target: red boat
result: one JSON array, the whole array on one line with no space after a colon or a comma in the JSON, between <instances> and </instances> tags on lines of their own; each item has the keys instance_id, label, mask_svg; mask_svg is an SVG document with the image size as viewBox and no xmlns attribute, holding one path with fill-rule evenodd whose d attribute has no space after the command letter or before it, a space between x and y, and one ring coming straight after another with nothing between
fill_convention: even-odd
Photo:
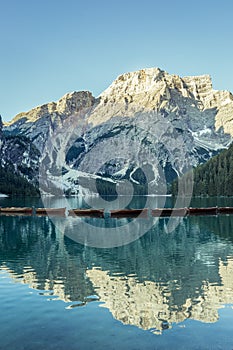
<instances>
[{"instance_id":1,"label":"red boat","mask_svg":"<svg viewBox=\"0 0 233 350\"><path fill-rule=\"evenodd\" d=\"M65 214L66 208L36 208L36 215L56 215L65 216Z\"/></svg>"},{"instance_id":2,"label":"red boat","mask_svg":"<svg viewBox=\"0 0 233 350\"><path fill-rule=\"evenodd\" d=\"M157 209L152 209L151 211L151 215L154 217L167 217L172 215L173 216L183 216L187 215L188 211L188 209L186 208L159 208Z\"/></svg>"},{"instance_id":3,"label":"red boat","mask_svg":"<svg viewBox=\"0 0 233 350\"><path fill-rule=\"evenodd\" d=\"M104 218L104 209L72 209L68 211L68 215L71 216L88 217L97 217Z\"/></svg>"},{"instance_id":4,"label":"red boat","mask_svg":"<svg viewBox=\"0 0 233 350\"><path fill-rule=\"evenodd\" d=\"M27 207L1 207L0 209L0 213L7 214L20 214L31 215L33 212L33 208Z\"/></svg>"},{"instance_id":5,"label":"red boat","mask_svg":"<svg viewBox=\"0 0 233 350\"><path fill-rule=\"evenodd\" d=\"M188 210L189 215L217 215L218 213L218 207L210 207L194 208L190 207Z\"/></svg>"},{"instance_id":6,"label":"red boat","mask_svg":"<svg viewBox=\"0 0 233 350\"><path fill-rule=\"evenodd\" d=\"M233 214L233 207L219 207L218 209L218 213L223 214Z\"/></svg>"},{"instance_id":7,"label":"red boat","mask_svg":"<svg viewBox=\"0 0 233 350\"><path fill-rule=\"evenodd\" d=\"M147 218L148 216L148 209L146 208L142 209L123 209L111 210L110 213L112 218L127 218L136 217L140 216L140 218Z\"/></svg>"}]
</instances>

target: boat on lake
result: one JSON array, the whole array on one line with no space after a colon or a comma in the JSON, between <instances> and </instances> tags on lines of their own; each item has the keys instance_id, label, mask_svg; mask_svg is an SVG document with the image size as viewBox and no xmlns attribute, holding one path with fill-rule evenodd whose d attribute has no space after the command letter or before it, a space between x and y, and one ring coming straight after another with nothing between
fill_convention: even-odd
<instances>
[{"instance_id":1,"label":"boat on lake","mask_svg":"<svg viewBox=\"0 0 233 350\"><path fill-rule=\"evenodd\" d=\"M218 213L223 214L233 214L233 207L219 207L218 209Z\"/></svg>"},{"instance_id":2,"label":"boat on lake","mask_svg":"<svg viewBox=\"0 0 233 350\"><path fill-rule=\"evenodd\" d=\"M33 212L33 208L27 207L1 207L0 209L0 213L7 214L22 214L31 215Z\"/></svg>"},{"instance_id":3,"label":"boat on lake","mask_svg":"<svg viewBox=\"0 0 233 350\"><path fill-rule=\"evenodd\" d=\"M148 218L149 211L151 212L151 216L154 217L185 216L188 215L206 215L229 214L233 214L233 207L214 207L207 207L171 208L158 208L149 210L148 208L136 209L118 209L110 211L110 218L133 218L137 217L144 218ZM66 208L42 208L20 207L0 207L0 214L9 215L30 215L34 214L39 215L51 215L66 216ZM105 216L104 209L82 209L78 208L68 210L68 216L91 217L95 217L104 218Z\"/></svg>"},{"instance_id":4,"label":"boat on lake","mask_svg":"<svg viewBox=\"0 0 233 350\"><path fill-rule=\"evenodd\" d=\"M148 209L146 208L142 209L123 209L111 210L110 213L111 217L114 218L127 218L136 217L141 216L139 217L147 218L148 216Z\"/></svg>"},{"instance_id":5,"label":"boat on lake","mask_svg":"<svg viewBox=\"0 0 233 350\"><path fill-rule=\"evenodd\" d=\"M174 216L183 216L187 215L188 211L188 208L159 208L157 209L152 209L151 211L151 215L154 217L160 217Z\"/></svg>"},{"instance_id":6,"label":"boat on lake","mask_svg":"<svg viewBox=\"0 0 233 350\"><path fill-rule=\"evenodd\" d=\"M197 208L189 207L188 210L189 215L217 215L218 213L218 207L205 207Z\"/></svg>"},{"instance_id":7,"label":"boat on lake","mask_svg":"<svg viewBox=\"0 0 233 350\"><path fill-rule=\"evenodd\" d=\"M68 215L71 216L88 217L97 217L104 218L104 209L77 209L79 208L75 209L68 210Z\"/></svg>"},{"instance_id":8,"label":"boat on lake","mask_svg":"<svg viewBox=\"0 0 233 350\"><path fill-rule=\"evenodd\" d=\"M35 209L36 215L58 215L65 216L66 208L37 208Z\"/></svg>"}]
</instances>

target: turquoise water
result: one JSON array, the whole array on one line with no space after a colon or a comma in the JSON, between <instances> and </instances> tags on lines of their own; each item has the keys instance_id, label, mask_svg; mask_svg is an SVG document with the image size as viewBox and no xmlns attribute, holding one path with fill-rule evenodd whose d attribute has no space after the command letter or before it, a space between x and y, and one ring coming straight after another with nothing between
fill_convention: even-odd
<instances>
[{"instance_id":1,"label":"turquoise water","mask_svg":"<svg viewBox=\"0 0 233 350\"><path fill-rule=\"evenodd\" d=\"M5 350L64 349L179 349L233 349L233 216L223 215L221 216L203 216L183 218L172 232L167 233L165 229L168 219L161 218L139 239L129 244L114 248L94 248L82 245L71 239L59 229L67 218L58 218L51 221L46 217L0 216L0 301L0 348ZM233 198L214 198L210 199L193 199L191 206L233 205ZM41 206L37 199L7 199L0 199L0 205L30 205ZM106 233L111 222L100 219L92 219L92 225L105 225ZM60 206L65 203L63 199L47 199L51 206ZM72 207L87 206L73 197L68 204ZM135 198L132 207L141 207L145 203L145 198ZM154 207L159 205L165 200L151 197L149 204ZM172 198L167 198L167 206L172 205Z\"/></svg>"}]
</instances>

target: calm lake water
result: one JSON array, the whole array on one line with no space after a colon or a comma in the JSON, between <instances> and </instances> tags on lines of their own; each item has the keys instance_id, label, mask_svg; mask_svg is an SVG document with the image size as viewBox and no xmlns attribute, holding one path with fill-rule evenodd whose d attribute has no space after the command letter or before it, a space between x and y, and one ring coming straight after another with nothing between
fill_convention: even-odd
<instances>
[{"instance_id":1,"label":"calm lake water","mask_svg":"<svg viewBox=\"0 0 233 350\"><path fill-rule=\"evenodd\" d=\"M113 248L95 248L77 243L60 229L67 222L67 218L54 218L52 222L48 217L0 216L0 298L1 302L0 333L0 349L8 350L67 349L71 350L112 349L187 349L233 349L233 215L199 216L182 218L171 233L166 231L167 218L159 218L145 235L129 244ZM20 206L29 205L42 206L41 200L29 198L0 198L0 206L16 205ZM209 199L193 199L191 206L233 205L233 198L213 198ZM56 207L69 204L70 207L87 206L81 199L73 198L68 200L51 198L47 200L47 206ZM115 225L116 220L92 219L91 225L105 227L107 235L108 228ZM172 205L172 199L151 197L149 203L151 207L161 206L166 199L166 206ZM132 207L143 207L146 199L138 197L131 203ZM109 208L125 204L123 197L112 205L109 199ZM122 228L128 223L117 221ZM73 229L70 221L65 230Z\"/></svg>"}]
</instances>

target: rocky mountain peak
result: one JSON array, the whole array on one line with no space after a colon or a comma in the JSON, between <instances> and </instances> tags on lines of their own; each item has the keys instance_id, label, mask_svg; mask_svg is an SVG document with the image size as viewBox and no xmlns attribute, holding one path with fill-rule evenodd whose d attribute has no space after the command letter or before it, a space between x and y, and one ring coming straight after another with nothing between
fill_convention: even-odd
<instances>
[{"instance_id":1,"label":"rocky mountain peak","mask_svg":"<svg viewBox=\"0 0 233 350\"><path fill-rule=\"evenodd\" d=\"M94 103L95 99L89 91L78 91L80 92L73 91L75 92L68 93L63 96L56 104L56 111L60 114L70 114L75 113L82 109L83 108L87 108L91 107Z\"/></svg>"},{"instance_id":2,"label":"rocky mountain peak","mask_svg":"<svg viewBox=\"0 0 233 350\"><path fill-rule=\"evenodd\" d=\"M159 92L163 92L164 89L175 89L182 93L186 97L189 95L193 94L194 98L198 96L198 92L202 93L212 90L212 83L210 75L193 76L187 77L182 78L177 75L171 75L164 71L159 68L147 68L135 72L127 73L119 76L100 96L103 98L109 95L115 95L123 92L126 94L132 94L132 95L149 93L147 94L155 94Z\"/></svg>"},{"instance_id":3,"label":"rocky mountain peak","mask_svg":"<svg viewBox=\"0 0 233 350\"><path fill-rule=\"evenodd\" d=\"M89 91L73 92L64 95L58 102L53 102L37 107L26 113L21 113L3 129L6 134L24 136L38 149L41 155L39 163L47 173L50 182L58 184L60 180L58 169L62 169L64 174L62 186L73 193L77 193L88 186L85 179L89 178L94 179L99 178L112 181L119 181L126 179L138 184L143 180L139 170L140 166L146 160L151 167L153 175L150 182L154 187L158 186L160 179L159 166L161 166L168 182L184 171L188 159L191 167L204 162L231 143L233 134L233 97L230 92L213 90L210 75L183 77L172 75L158 68L148 68L133 72L120 75L96 100Z\"/></svg>"},{"instance_id":4,"label":"rocky mountain peak","mask_svg":"<svg viewBox=\"0 0 233 350\"><path fill-rule=\"evenodd\" d=\"M98 125L116 116L120 117L125 116L131 117L138 113L142 113L150 111L155 111L169 114L174 112L180 115L180 112L186 110L190 115L194 115L194 107L200 111L209 110L215 113L215 127L218 131L222 126L225 133L233 135L233 97L231 93L227 91L219 91L213 89L211 77L207 75L181 77L177 75L172 75L158 68L147 68L135 72L127 73L119 76L100 96L100 102L96 107L89 120L93 125Z\"/></svg>"},{"instance_id":5,"label":"rocky mountain peak","mask_svg":"<svg viewBox=\"0 0 233 350\"><path fill-rule=\"evenodd\" d=\"M94 104L96 100L89 91L80 91L78 92L74 91L66 94L56 102L52 102L36 107L31 110L27 112L23 112L17 115L9 123L5 123L6 127L7 126L24 123L31 123L35 122L39 119L44 117L53 116L53 118L57 116L65 116L73 114L79 112L83 108L90 108Z\"/></svg>"},{"instance_id":6,"label":"rocky mountain peak","mask_svg":"<svg viewBox=\"0 0 233 350\"><path fill-rule=\"evenodd\" d=\"M52 116L53 120L57 119L57 116L67 117L80 111L80 109L93 107L93 111L87 121L94 126L98 125L109 120L113 117L132 117L139 113L144 113L150 111L156 111L165 114L173 113L180 115L185 111L190 114L190 116L194 115L193 109L196 108L200 111L209 110L215 111L215 127L217 131L222 127L225 133L233 135L233 97L231 93L227 91L218 91L213 89L211 77L207 75L181 77L177 75L169 74L165 71L158 68L147 68L132 72L126 73L119 76L116 79L99 97L99 99L95 99L90 92L86 91L74 92L68 93L56 102L52 102L35 108L28 112L19 114L10 122L4 125L15 128L22 124L33 122L44 117Z\"/></svg>"}]
</instances>

